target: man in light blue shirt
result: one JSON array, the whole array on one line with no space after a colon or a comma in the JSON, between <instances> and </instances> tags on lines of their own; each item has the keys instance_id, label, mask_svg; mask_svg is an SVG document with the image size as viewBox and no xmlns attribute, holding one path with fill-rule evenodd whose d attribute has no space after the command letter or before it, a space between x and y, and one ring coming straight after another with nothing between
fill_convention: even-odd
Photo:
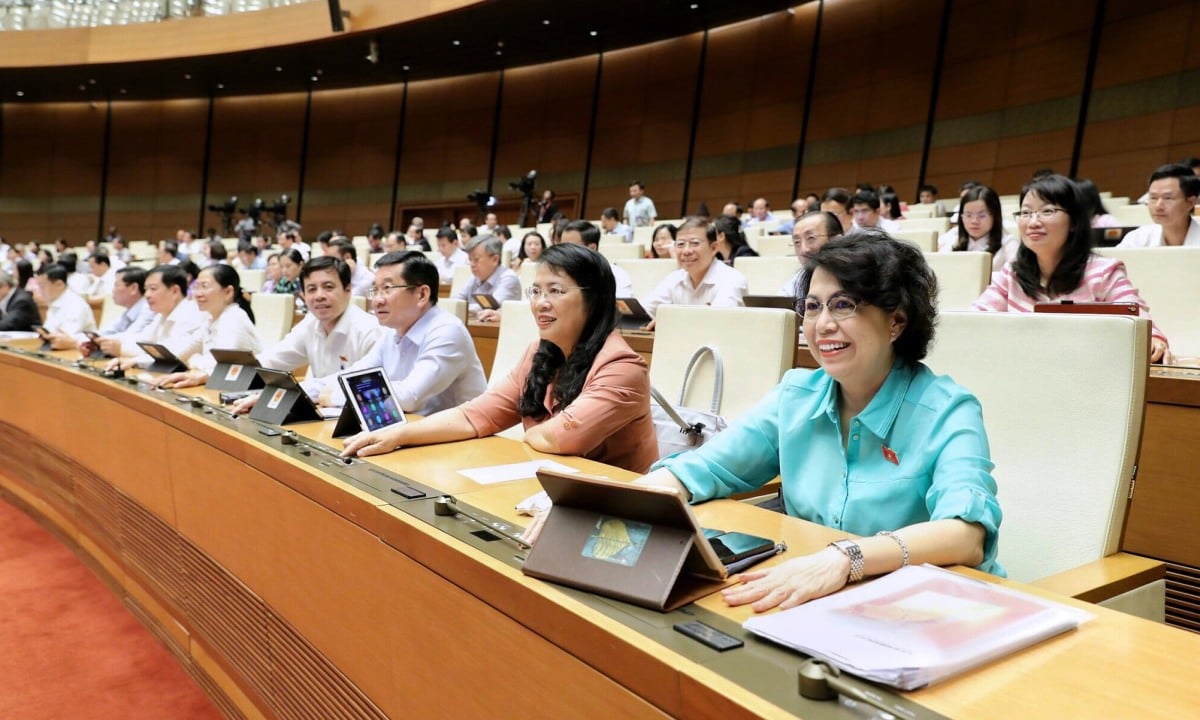
<instances>
[{"instance_id":1,"label":"man in light blue shirt","mask_svg":"<svg viewBox=\"0 0 1200 720\"><path fill-rule=\"evenodd\" d=\"M625 204L623 214L625 223L634 227L652 226L657 216L657 210L652 200L644 194L644 184L639 180L634 180L629 187L630 198Z\"/></svg>"},{"instance_id":2,"label":"man in light blue shirt","mask_svg":"<svg viewBox=\"0 0 1200 720\"><path fill-rule=\"evenodd\" d=\"M619 221L617 210L611 206L603 210L601 216L601 228L604 234L620 236L625 243L632 243L634 233L633 228Z\"/></svg>"},{"instance_id":3,"label":"man in light blue shirt","mask_svg":"<svg viewBox=\"0 0 1200 720\"><path fill-rule=\"evenodd\" d=\"M396 401L404 411L426 416L459 405L480 395L486 390L486 380L470 334L459 319L437 306L438 270L432 261L418 250L388 253L379 260L370 297L376 316L386 332L372 350L350 367L350 371L381 367L392 382ZM318 396L322 405L343 406L345 399L335 375L315 380L322 386Z\"/></svg>"},{"instance_id":4,"label":"man in light blue shirt","mask_svg":"<svg viewBox=\"0 0 1200 720\"><path fill-rule=\"evenodd\" d=\"M452 297L467 301L469 311L477 314L477 319L484 321L492 321L498 319L498 307L508 300L521 300L522 296L519 277L511 270L501 266L502 243L497 237L485 236L474 239L466 248L473 279L454 293ZM497 309L483 309L475 299L475 295L491 295L497 303Z\"/></svg>"}]
</instances>

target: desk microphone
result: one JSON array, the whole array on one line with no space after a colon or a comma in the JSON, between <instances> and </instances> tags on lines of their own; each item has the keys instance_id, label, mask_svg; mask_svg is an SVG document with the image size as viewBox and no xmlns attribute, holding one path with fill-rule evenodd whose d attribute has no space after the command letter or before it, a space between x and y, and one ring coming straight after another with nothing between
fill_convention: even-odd
<instances>
[{"instance_id":1,"label":"desk microphone","mask_svg":"<svg viewBox=\"0 0 1200 720\"><path fill-rule=\"evenodd\" d=\"M908 708L897 705L889 705L884 697L874 692L851 683L841 677L841 671L835 666L817 659L808 659L799 668L799 691L802 697L813 700L831 700L843 695L851 700L869 705L885 713L901 717L912 717L913 713Z\"/></svg>"},{"instance_id":2,"label":"desk microphone","mask_svg":"<svg viewBox=\"0 0 1200 720\"><path fill-rule=\"evenodd\" d=\"M434 511L436 516L450 517L460 513L467 518L487 528L489 532L493 532L513 542L523 549L530 549L531 545L518 536L507 531L508 524L489 521L461 508L452 496L444 496L434 499Z\"/></svg>"}]
</instances>

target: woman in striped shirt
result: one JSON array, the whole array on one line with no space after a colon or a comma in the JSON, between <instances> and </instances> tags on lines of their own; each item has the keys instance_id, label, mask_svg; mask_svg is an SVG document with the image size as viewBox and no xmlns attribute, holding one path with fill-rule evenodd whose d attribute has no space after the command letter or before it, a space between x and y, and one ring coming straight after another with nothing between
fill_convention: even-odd
<instances>
[{"instance_id":1,"label":"woman in striped shirt","mask_svg":"<svg viewBox=\"0 0 1200 720\"><path fill-rule=\"evenodd\" d=\"M1052 175L1027 183L1022 190L1020 210L1015 213L1022 244L1014 261L1003 268L997 277L973 305L973 309L987 311L1031 312L1035 303L1069 300L1079 302L1136 302L1141 317L1150 318L1149 308L1128 279L1123 262L1093 254L1090 239L1091 213L1074 181L1060 175ZM1171 358L1166 337L1152 323L1151 361L1169 363Z\"/></svg>"}]
</instances>

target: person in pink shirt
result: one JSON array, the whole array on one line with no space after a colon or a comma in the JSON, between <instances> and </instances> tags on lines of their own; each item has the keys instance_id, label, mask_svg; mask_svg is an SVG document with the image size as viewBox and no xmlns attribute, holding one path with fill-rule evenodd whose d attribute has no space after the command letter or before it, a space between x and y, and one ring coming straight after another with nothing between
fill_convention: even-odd
<instances>
[{"instance_id":1,"label":"person in pink shirt","mask_svg":"<svg viewBox=\"0 0 1200 720\"><path fill-rule=\"evenodd\" d=\"M1090 239L1091 213L1075 183L1062 175L1050 175L1026 184L1022 190L1020 210L1015 213L1022 244L1014 261L1006 265L974 304L973 309L985 311L1032 312L1035 303L1068 300L1078 302L1136 302L1141 317L1150 318L1149 307L1129 281L1122 261L1093 254ZM1151 362L1171 363L1167 337L1152 323Z\"/></svg>"},{"instance_id":2,"label":"person in pink shirt","mask_svg":"<svg viewBox=\"0 0 1200 720\"><path fill-rule=\"evenodd\" d=\"M520 423L525 427L524 441L538 452L581 456L644 474L658 457L657 439L649 408L650 388L647 363L626 344L619 331L614 279L608 261L596 252L580 245L564 244L548 247L542 254L533 284L527 290L540 339L531 345L513 371L478 398L421 420L348 437L342 456L365 456L390 452L402 446L434 444L488 436Z\"/></svg>"}]
</instances>

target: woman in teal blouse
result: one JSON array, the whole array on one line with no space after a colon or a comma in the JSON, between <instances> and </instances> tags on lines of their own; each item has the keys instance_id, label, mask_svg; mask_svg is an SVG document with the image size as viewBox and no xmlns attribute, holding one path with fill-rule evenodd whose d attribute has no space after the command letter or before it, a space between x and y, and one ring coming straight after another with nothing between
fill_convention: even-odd
<instances>
[{"instance_id":1,"label":"woman in teal blouse","mask_svg":"<svg viewBox=\"0 0 1200 720\"><path fill-rule=\"evenodd\" d=\"M918 249L871 228L831 241L808 262L807 282L802 288L804 333L821 370L792 370L761 403L699 449L665 458L640 482L682 487L695 503L752 490L781 475L783 501L789 514L864 537L741 576L741 584L725 590L725 599L732 605L751 603L756 611L796 605L833 592L863 577L889 572L906 564L969 565L999 575L1005 574L995 559L1000 513L980 404L973 395L947 377L935 375L921 362L932 339L935 316L936 281Z\"/></svg>"}]
</instances>

